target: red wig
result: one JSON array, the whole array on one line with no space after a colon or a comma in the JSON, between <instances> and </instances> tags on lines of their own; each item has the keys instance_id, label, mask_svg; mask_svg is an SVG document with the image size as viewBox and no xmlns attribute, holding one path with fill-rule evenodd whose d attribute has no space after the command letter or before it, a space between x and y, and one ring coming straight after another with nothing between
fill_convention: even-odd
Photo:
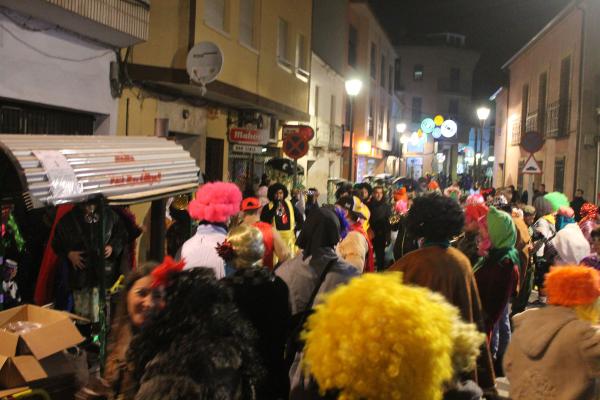
<instances>
[{"instance_id":1,"label":"red wig","mask_svg":"<svg viewBox=\"0 0 600 400\"><path fill-rule=\"evenodd\" d=\"M208 183L200 187L196 194L196 198L189 203L188 210L191 217L196 220L217 223L222 223L227 222L228 218L236 214L240 211L240 206L242 199L242 194L239 188L233 183L216 182L214 183Z\"/></svg>"}]
</instances>

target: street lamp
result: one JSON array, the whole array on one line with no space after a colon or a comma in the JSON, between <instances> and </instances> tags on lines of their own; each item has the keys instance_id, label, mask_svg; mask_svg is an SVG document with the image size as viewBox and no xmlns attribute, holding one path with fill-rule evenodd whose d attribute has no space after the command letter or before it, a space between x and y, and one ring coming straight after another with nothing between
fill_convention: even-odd
<instances>
[{"instance_id":1,"label":"street lamp","mask_svg":"<svg viewBox=\"0 0 600 400\"><path fill-rule=\"evenodd\" d=\"M401 134L405 132L407 127L406 123L398 123L396 126L396 131Z\"/></svg>"},{"instance_id":2,"label":"street lamp","mask_svg":"<svg viewBox=\"0 0 600 400\"><path fill-rule=\"evenodd\" d=\"M363 84L361 80L354 78L355 79L350 79L345 82L345 87L347 95L349 96L351 100L349 106L350 132L349 155L349 181L353 180L353 139L354 132L353 113L354 99L360 92L362 88Z\"/></svg>"},{"instance_id":3,"label":"street lamp","mask_svg":"<svg viewBox=\"0 0 600 400\"><path fill-rule=\"evenodd\" d=\"M477 108L476 112L477 116L481 123L481 128L480 132L481 138L480 143L479 154L483 154L483 134L485 123L490 114L490 108L484 106ZM481 164L481 156L475 160L475 179L477 182L478 176L478 169ZM475 152L479 151L478 150L478 135L476 131L475 140Z\"/></svg>"}]
</instances>

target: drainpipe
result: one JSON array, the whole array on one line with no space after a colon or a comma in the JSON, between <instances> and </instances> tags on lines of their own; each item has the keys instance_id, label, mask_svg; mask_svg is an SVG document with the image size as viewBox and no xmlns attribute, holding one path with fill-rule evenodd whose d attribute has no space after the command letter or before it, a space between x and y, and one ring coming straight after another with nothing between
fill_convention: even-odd
<instances>
[{"instance_id":1,"label":"drainpipe","mask_svg":"<svg viewBox=\"0 0 600 400\"><path fill-rule=\"evenodd\" d=\"M587 18L585 7L582 7L580 1L577 7L581 12L582 16L581 29L580 58L578 100L578 119L577 138L575 158L575 175L574 180L575 184L573 188L573 198L578 187L579 161L580 150L583 134L582 130L583 110L582 104L583 100L584 62L585 58L585 38L586 16ZM595 186L597 186L598 176L598 169L597 167L595 178L596 182ZM597 197L597 189L593 196Z\"/></svg>"},{"instance_id":2,"label":"drainpipe","mask_svg":"<svg viewBox=\"0 0 600 400\"><path fill-rule=\"evenodd\" d=\"M509 128L508 124L509 120L510 92L510 69L509 71L508 84L506 85L507 89L506 98L506 117L505 129L506 133L505 142L505 147L504 164L502 181L503 183L503 187L506 187L507 184L506 179L506 173L508 166L507 162L509 145L508 146L509 138ZM532 197L533 193L532 192L528 198Z\"/></svg>"}]
</instances>

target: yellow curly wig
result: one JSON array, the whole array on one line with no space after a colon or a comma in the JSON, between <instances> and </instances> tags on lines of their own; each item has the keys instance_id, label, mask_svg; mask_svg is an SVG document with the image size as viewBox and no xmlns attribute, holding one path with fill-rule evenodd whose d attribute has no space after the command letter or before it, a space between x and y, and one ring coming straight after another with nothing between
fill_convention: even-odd
<instances>
[{"instance_id":1,"label":"yellow curly wig","mask_svg":"<svg viewBox=\"0 0 600 400\"><path fill-rule=\"evenodd\" d=\"M340 390L339 399L346 400L362 399L435 400L442 398L444 384L453 378L453 350L457 344L455 323L459 318L458 310L440 297L427 289L403 285L401 273L365 274L334 290L309 318L303 337L306 341L304 367L317 381L322 391ZM456 360L457 368L465 368L472 364L472 355L468 354Z\"/></svg>"}]
</instances>

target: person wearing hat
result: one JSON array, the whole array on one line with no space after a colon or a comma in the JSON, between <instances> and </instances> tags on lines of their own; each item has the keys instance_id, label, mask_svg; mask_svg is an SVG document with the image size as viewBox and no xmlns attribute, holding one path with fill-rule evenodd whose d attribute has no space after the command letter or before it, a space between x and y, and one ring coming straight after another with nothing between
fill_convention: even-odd
<instances>
[{"instance_id":1,"label":"person wearing hat","mask_svg":"<svg viewBox=\"0 0 600 400\"><path fill-rule=\"evenodd\" d=\"M365 217L362 212L363 208L362 202L356 196L343 196L336 202L336 206L343 214L349 226L349 231L345 238L340 242L337 248L337 253L347 262L352 265L360 272L374 272L374 250L371 242L366 232L363 227L362 221Z\"/></svg>"},{"instance_id":2,"label":"person wearing hat","mask_svg":"<svg viewBox=\"0 0 600 400\"><path fill-rule=\"evenodd\" d=\"M218 255L216 249L218 243L222 243L226 237L230 218L239 212L242 195L240 189L234 183L215 182L204 184L198 189L195 199L189 203L188 210L190 217L199 222L196 234L183 244L181 252L181 259L185 260L186 269L201 267L205 267L213 270L218 280L225 276L225 263Z\"/></svg>"},{"instance_id":3,"label":"person wearing hat","mask_svg":"<svg viewBox=\"0 0 600 400\"><path fill-rule=\"evenodd\" d=\"M292 203L288 198L289 193L287 187L280 183L275 183L269 187L268 193L269 203L263 207L260 216L260 220L271 225L277 230L289 249L294 253L295 252L296 232L302 228L303 221L303 217L300 211Z\"/></svg>"},{"instance_id":4,"label":"person wearing hat","mask_svg":"<svg viewBox=\"0 0 600 400\"><path fill-rule=\"evenodd\" d=\"M530 309L513 317L514 333L504 358L504 368L510 383L510 397L514 400L532 400L575 399L580 400L597 399L596 381L600 376L600 336L595 326L599 321L598 297L600 297L600 276L595 269L578 266L552 267L545 277L545 284L548 300L547 307Z\"/></svg>"},{"instance_id":5,"label":"person wearing hat","mask_svg":"<svg viewBox=\"0 0 600 400\"><path fill-rule=\"evenodd\" d=\"M254 197L250 197L242 200L241 210L243 214L243 223L249 226L253 226L257 228L262 232L264 248L265 249L263 259L262 257L263 266L273 271L275 264L275 257L278 263L280 263L288 259L290 255L289 249L277 230L270 224L260 221L258 213L262 206L260 200Z\"/></svg>"}]
</instances>

